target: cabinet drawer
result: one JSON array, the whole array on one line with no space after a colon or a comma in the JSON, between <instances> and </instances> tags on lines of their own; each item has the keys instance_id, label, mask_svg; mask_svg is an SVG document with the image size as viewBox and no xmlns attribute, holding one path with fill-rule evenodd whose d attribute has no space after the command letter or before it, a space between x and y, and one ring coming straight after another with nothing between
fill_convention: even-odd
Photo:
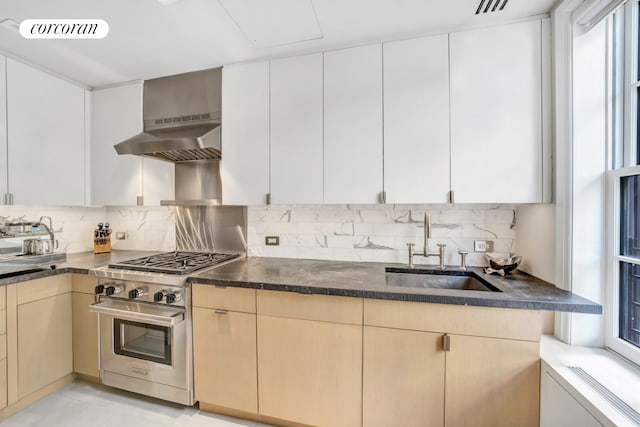
<instances>
[{"instance_id":1,"label":"cabinet drawer","mask_svg":"<svg viewBox=\"0 0 640 427\"><path fill-rule=\"evenodd\" d=\"M539 341L541 334L541 315L540 311L442 304L365 299L364 304L364 325L433 332L535 341Z\"/></svg>"},{"instance_id":2,"label":"cabinet drawer","mask_svg":"<svg viewBox=\"0 0 640 427\"><path fill-rule=\"evenodd\" d=\"M258 314L291 318L361 325L362 321L362 298L319 295L314 294L310 295L289 292L257 290L257 310Z\"/></svg>"},{"instance_id":3,"label":"cabinet drawer","mask_svg":"<svg viewBox=\"0 0 640 427\"><path fill-rule=\"evenodd\" d=\"M63 274L54 276L38 279L17 284L17 304L20 305L30 302L58 295L71 292L71 279L69 274Z\"/></svg>"},{"instance_id":4,"label":"cabinet drawer","mask_svg":"<svg viewBox=\"0 0 640 427\"><path fill-rule=\"evenodd\" d=\"M95 295L95 288L97 284L97 277L93 276L86 275L80 274L72 274L72 291L75 292L84 293L88 294Z\"/></svg>"},{"instance_id":5,"label":"cabinet drawer","mask_svg":"<svg viewBox=\"0 0 640 427\"><path fill-rule=\"evenodd\" d=\"M256 304L255 289L227 287L217 287L212 285L194 284L193 289L192 305L205 308L220 309L242 312L252 313L256 313Z\"/></svg>"}]
</instances>

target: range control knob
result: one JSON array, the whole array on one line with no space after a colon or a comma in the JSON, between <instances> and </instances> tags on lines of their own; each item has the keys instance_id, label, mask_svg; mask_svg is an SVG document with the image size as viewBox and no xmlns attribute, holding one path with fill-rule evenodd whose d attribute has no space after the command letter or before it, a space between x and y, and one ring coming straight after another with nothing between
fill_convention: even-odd
<instances>
[{"instance_id":1,"label":"range control knob","mask_svg":"<svg viewBox=\"0 0 640 427\"><path fill-rule=\"evenodd\" d=\"M154 295L154 301L157 302L161 302L165 297L165 293L163 292L156 292Z\"/></svg>"},{"instance_id":2,"label":"range control knob","mask_svg":"<svg viewBox=\"0 0 640 427\"><path fill-rule=\"evenodd\" d=\"M104 293L105 289L104 285L97 285L95 288L95 295Z\"/></svg>"},{"instance_id":3,"label":"range control knob","mask_svg":"<svg viewBox=\"0 0 640 427\"><path fill-rule=\"evenodd\" d=\"M122 290L121 286L115 285L116 286L112 285L111 286L107 286L105 289L105 293L107 296L111 296L118 293Z\"/></svg>"},{"instance_id":4,"label":"range control knob","mask_svg":"<svg viewBox=\"0 0 640 427\"><path fill-rule=\"evenodd\" d=\"M177 292L168 293L166 297L166 303L169 304L170 304L181 301L182 297L182 295L180 291L175 291Z\"/></svg>"},{"instance_id":5,"label":"range control knob","mask_svg":"<svg viewBox=\"0 0 640 427\"><path fill-rule=\"evenodd\" d=\"M144 295L146 295L146 291L144 289L140 288L137 288L130 290L128 295L129 297L129 299L135 299L140 297Z\"/></svg>"}]
</instances>

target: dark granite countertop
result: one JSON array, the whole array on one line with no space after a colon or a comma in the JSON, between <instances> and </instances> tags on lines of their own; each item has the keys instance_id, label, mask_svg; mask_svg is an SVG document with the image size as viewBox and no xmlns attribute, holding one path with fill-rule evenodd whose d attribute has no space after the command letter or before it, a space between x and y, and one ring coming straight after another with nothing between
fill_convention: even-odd
<instances>
[{"instance_id":1,"label":"dark granite countertop","mask_svg":"<svg viewBox=\"0 0 640 427\"><path fill-rule=\"evenodd\" d=\"M402 268L407 266L396 264L289 259L281 258L246 258L190 276L187 280L194 283L284 291L311 294L319 294L449 304L573 312L597 314L602 314L602 306L529 275L518 271L505 277L484 274L481 268L468 268L502 292L494 292L467 290L455 290L393 286L387 285L385 267ZM88 274L90 269L103 267L111 263L159 253L155 251L139 251L115 250L106 254L95 254L91 252L68 254L66 263L57 264L53 270L47 266L42 270L0 279L0 286L66 273ZM427 266L418 266L413 270L434 269Z\"/></svg>"},{"instance_id":2,"label":"dark granite countertop","mask_svg":"<svg viewBox=\"0 0 640 427\"><path fill-rule=\"evenodd\" d=\"M0 278L0 286L46 277L59 274L73 273L82 274L88 274L90 269L103 267L111 263L160 253L157 251L143 251L121 250L115 250L110 253L100 254L95 254L92 252L87 252L71 254L67 254L67 259L65 263L56 264L54 268L47 265L38 266L43 270L39 271L32 271L35 266L25 266L22 271L30 271L25 274L20 274L9 277ZM12 265L10 271L18 273L21 269ZM0 267L0 276L2 271ZM8 274L10 269L7 269Z\"/></svg>"},{"instance_id":3,"label":"dark granite countertop","mask_svg":"<svg viewBox=\"0 0 640 427\"><path fill-rule=\"evenodd\" d=\"M276 258L248 258L189 276L188 281L194 283L284 291L311 294L320 294L421 302L479 306L601 314L602 306L598 304L547 283L530 275L517 271L505 277L494 275L486 275L481 268L472 267L468 270L475 273L502 292L405 287L387 285L385 267L405 268L405 265L396 264L308 260ZM434 269L428 266L417 266L414 270Z\"/></svg>"}]
</instances>

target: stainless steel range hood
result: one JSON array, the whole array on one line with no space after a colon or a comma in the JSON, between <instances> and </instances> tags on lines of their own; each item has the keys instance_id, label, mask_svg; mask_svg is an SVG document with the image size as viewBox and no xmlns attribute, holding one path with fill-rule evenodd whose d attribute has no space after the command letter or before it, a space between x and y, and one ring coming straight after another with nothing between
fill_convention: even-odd
<instances>
[{"instance_id":1,"label":"stainless steel range hood","mask_svg":"<svg viewBox=\"0 0 640 427\"><path fill-rule=\"evenodd\" d=\"M161 205L217 205L221 203L221 189L219 167L219 160L221 156L220 128L221 124L221 67L144 81L143 90L143 108L144 132L113 146L118 154L133 154L158 159L175 163L175 192L176 200L161 201Z\"/></svg>"},{"instance_id":2,"label":"stainless steel range hood","mask_svg":"<svg viewBox=\"0 0 640 427\"><path fill-rule=\"evenodd\" d=\"M145 156L173 162L220 159L221 149L219 127L221 123L221 67L144 81L143 92L143 108L144 132L113 146L118 154L131 154Z\"/></svg>"}]
</instances>

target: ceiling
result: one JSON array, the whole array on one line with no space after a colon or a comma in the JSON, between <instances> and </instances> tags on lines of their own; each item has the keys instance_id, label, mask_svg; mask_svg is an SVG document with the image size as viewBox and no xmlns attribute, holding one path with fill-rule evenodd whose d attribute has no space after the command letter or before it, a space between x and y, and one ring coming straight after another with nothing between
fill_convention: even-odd
<instances>
[{"instance_id":1,"label":"ceiling","mask_svg":"<svg viewBox=\"0 0 640 427\"><path fill-rule=\"evenodd\" d=\"M509 0L504 10L475 15L481 0L108 0L2 0L0 4L0 21L9 18L17 22L31 18L83 18L104 19L109 25L109 33L106 38L98 40L54 40L24 39L15 31L0 26L0 50L91 87L98 87L127 81L157 77L255 59L322 51L362 44L489 25L537 15L548 12L557 0Z\"/></svg>"}]
</instances>

